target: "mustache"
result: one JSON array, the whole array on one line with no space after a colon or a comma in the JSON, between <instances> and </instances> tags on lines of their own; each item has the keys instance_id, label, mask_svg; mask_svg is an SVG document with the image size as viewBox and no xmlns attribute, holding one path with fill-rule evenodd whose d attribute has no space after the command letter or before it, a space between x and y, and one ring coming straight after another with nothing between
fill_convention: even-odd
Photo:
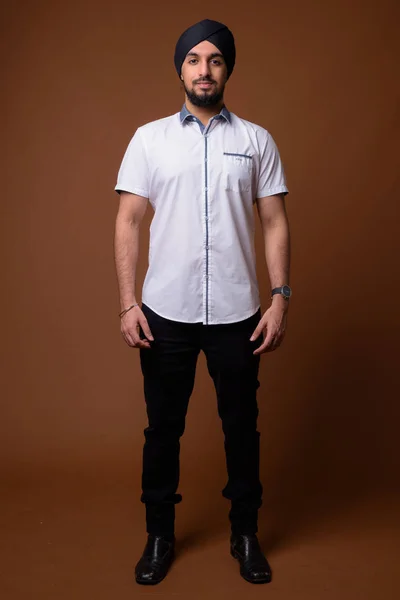
<instances>
[{"instance_id":1,"label":"mustache","mask_svg":"<svg viewBox=\"0 0 400 600\"><path fill-rule=\"evenodd\" d=\"M204 82L207 83L215 83L215 81L208 78L204 79L204 78L202 79L194 80L194 82L192 83L196 84Z\"/></svg>"}]
</instances>

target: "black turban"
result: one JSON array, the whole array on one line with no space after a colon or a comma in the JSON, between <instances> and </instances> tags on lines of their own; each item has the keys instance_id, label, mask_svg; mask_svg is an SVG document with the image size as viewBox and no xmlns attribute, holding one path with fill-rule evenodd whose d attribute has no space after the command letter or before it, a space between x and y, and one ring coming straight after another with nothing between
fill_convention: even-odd
<instances>
[{"instance_id":1,"label":"black turban","mask_svg":"<svg viewBox=\"0 0 400 600\"><path fill-rule=\"evenodd\" d=\"M188 28L180 37L176 45L174 59L175 66L179 76L181 75L181 68L187 54L191 49L201 42L206 40L215 45L220 51L224 58L226 64L229 78L234 68L236 54L233 33L222 23L208 19L204 19Z\"/></svg>"}]
</instances>

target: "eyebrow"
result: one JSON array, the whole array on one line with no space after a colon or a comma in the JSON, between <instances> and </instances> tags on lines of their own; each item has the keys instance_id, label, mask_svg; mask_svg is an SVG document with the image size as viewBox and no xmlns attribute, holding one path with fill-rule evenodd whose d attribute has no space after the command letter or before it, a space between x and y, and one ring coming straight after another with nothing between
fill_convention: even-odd
<instances>
[{"instance_id":1,"label":"eyebrow","mask_svg":"<svg viewBox=\"0 0 400 600\"><path fill-rule=\"evenodd\" d=\"M209 55L209 58L213 58L218 57L223 59L223 55L220 53L216 52ZM198 58L200 56L196 53L194 52L190 52L186 55L196 57Z\"/></svg>"}]
</instances>

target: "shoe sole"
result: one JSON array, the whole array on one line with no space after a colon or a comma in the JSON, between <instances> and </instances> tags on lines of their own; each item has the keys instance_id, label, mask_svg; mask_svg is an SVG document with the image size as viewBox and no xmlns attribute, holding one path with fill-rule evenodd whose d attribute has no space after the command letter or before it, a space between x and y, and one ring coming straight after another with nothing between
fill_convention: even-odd
<instances>
[{"instance_id":1,"label":"shoe sole","mask_svg":"<svg viewBox=\"0 0 400 600\"><path fill-rule=\"evenodd\" d=\"M270 583L272 578L271 576L270 576L266 578L255 579L251 579L247 577L240 570L240 573L243 578L250 583L259 584ZM231 549L231 553L232 557L240 562L240 558L237 552Z\"/></svg>"},{"instance_id":2,"label":"shoe sole","mask_svg":"<svg viewBox=\"0 0 400 600\"><path fill-rule=\"evenodd\" d=\"M135 578L136 583L140 585L156 585L163 581L164 577L165 579L166 573L163 577L157 580L150 581L148 580L142 580Z\"/></svg>"}]
</instances>

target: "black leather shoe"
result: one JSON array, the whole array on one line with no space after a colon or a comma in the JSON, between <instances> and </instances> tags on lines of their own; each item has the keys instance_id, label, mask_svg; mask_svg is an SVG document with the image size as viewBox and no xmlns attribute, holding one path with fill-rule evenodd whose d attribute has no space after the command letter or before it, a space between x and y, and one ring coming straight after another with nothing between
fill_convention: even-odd
<instances>
[{"instance_id":1,"label":"black leather shoe","mask_svg":"<svg viewBox=\"0 0 400 600\"><path fill-rule=\"evenodd\" d=\"M270 583L272 575L271 569L267 560L263 554L256 535L237 535L231 534L231 555L238 560L240 564L240 575L246 580L252 583Z\"/></svg>"},{"instance_id":2,"label":"black leather shoe","mask_svg":"<svg viewBox=\"0 0 400 600\"><path fill-rule=\"evenodd\" d=\"M162 581L166 575L174 557L175 541L175 537L167 538L162 536L148 535L148 539L143 554L135 568L135 578L137 583L147 585L155 585Z\"/></svg>"}]
</instances>

